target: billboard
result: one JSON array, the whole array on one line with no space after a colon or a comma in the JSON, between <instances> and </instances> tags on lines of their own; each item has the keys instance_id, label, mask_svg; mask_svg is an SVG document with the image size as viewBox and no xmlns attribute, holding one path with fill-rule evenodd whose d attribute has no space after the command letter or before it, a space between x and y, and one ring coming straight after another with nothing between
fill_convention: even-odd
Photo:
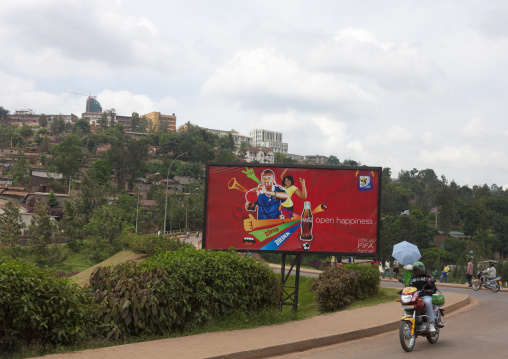
<instances>
[{"instance_id":1,"label":"billboard","mask_svg":"<svg viewBox=\"0 0 508 359\"><path fill-rule=\"evenodd\" d=\"M381 167L324 167L312 166L268 165L208 164L206 174L205 205L205 229L203 235L203 249L226 250L232 247L241 251L262 251L295 253L304 252L365 256L377 254L379 249Z\"/></svg>"}]
</instances>

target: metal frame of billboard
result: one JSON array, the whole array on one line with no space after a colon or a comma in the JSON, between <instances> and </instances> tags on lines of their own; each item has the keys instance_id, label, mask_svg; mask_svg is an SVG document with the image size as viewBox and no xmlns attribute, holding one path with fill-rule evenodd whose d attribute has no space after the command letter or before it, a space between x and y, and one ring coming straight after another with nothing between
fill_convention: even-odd
<instances>
[{"instance_id":1,"label":"metal frame of billboard","mask_svg":"<svg viewBox=\"0 0 508 359\"><path fill-rule=\"evenodd\" d=\"M324 251L310 251L308 252L299 250L297 251L274 250L243 248L239 246L232 246L236 251L243 252L270 253L305 254L333 255L342 256L370 257L379 255L381 239L380 236L380 214L382 178L382 167L354 166L319 166L315 165L265 164L241 163L214 163L206 165L206 174L204 200L204 208L202 248L206 248L207 240L212 233L208 233L208 223L209 217L207 212L209 195L209 172L211 167L244 167L270 169L297 169L338 170L357 171L377 173L377 203L376 246L375 252L362 253L356 252ZM228 250L228 248L209 248L215 250Z\"/></svg>"}]
</instances>

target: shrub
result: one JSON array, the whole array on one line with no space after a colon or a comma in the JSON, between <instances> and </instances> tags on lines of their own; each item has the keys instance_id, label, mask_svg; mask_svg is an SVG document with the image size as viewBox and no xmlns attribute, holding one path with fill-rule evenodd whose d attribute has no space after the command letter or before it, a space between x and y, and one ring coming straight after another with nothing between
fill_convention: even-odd
<instances>
[{"instance_id":1,"label":"shrub","mask_svg":"<svg viewBox=\"0 0 508 359\"><path fill-rule=\"evenodd\" d=\"M364 299L373 296L378 293L380 281L378 266L374 267L370 265L364 265L356 263L352 263L350 264L346 264L345 267L356 271L359 273L359 286L356 288L358 291L356 295L356 299Z\"/></svg>"},{"instance_id":2,"label":"shrub","mask_svg":"<svg viewBox=\"0 0 508 359\"><path fill-rule=\"evenodd\" d=\"M167 316L167 311L159 306L159 299L154 293L153 288L160 286L163 273L159 268L149 271L141 271L133 262L113 267L99 267L95 269L90 278L90 284L95 300L100 306L99 313L102 323L101 328L105 337L118 339L127 335L152 334L164 334L167 330L169 318Z\"/></svg>"},{"instance_id":3,"label":"shrub","mask_svg":"<svg viewBox=\"0 0 508 359\"><path fill-rule=\"evenodd\" d=\"M318 279L313 283L311 287L320 312L332 312L343 308L351 304L356 300L363 299L376 294L379 288L379 272L377 267L357 264L349 264L344 266L328 267L321 273Z\"/></svg>"},{"instance_id":4,"label":"shrub","mask_svg":"<svg viewBox=\"0 0 508 359\"><path fill-rule=\"evenodd\" d=\"M193 327L202 325L211 319L234 313L238 311L252 312L266 308L276 308L279 304L282 290L278 278L268 266L249 257L245 259L233 252L198 251L192 248L185 247L175 251L162 253L152 257L138 265L132 263L111 268L99 268L92 274L90 282L96 301L101 304L101 317L107 337L120 338L148 334L165 334L184 331Z\"/></svg>"},{"instance_id":5,"label":"shrub","mask_svg":"<svg viewBox=\"0 0 508 359\"><path fill-rule=\"evenodd\" d=\"M92 299L84 290L69 282L68 278L57 278L54 273L31 264L16 260L0 262L0 313L0 348L11 348L24 343L29 343L38 341L50 344L69 344L86 337L93 327L93 314L95 310Z\"/></svg>"},{"instance_id":6,"label":"shrub","mask_svg":"<svg viewBox=\"0 0 508 359\"><path fill-rule=\"evenodd\" d=\"M261 309L270 308L275 308L279 305L282 292L279 280L267 264L259 262L251 257L242 257L231 251L225 252L207 251L184 248L174 252L167 252L151 258L139 265L149 270L160 267L166 274L164 287L155 289L161 293L161 305L170 308L171 315L176 319L172 324L172 330L183 330L206 323L209 319L231 314L236 311L254 312Z\"/></svg>"},{"instance_id":7,"label":"shrub","mask_svg":"<svg viewBox=\"0 0 508 359\"><path fill-rule=\"evenodd\" d=\"M151 256L157 253L162 253L168 251L174 251L181 247L192 247L192 244L186 242L176 237L173 237L169 235L158 235L154 234L144 235L139 235L128 233L123 238L124 241L130 249L137 253L144 253Z\"/></svg>"},{"instance_id":8,"label":"shrub","mask_svg":"<svg viewBox=\"0 0 508 359\"><path fill-rule=\"evenodd\" d=\"M355 292L354 288L358 287L360 284L358 272L341 266L334 267L329 267L324 270L316 281L312 284L311 289L314 293L315 301L316 301L320 312L332 312L343 308L351 304L355 299Z\"/></svg>"}]
</instances>

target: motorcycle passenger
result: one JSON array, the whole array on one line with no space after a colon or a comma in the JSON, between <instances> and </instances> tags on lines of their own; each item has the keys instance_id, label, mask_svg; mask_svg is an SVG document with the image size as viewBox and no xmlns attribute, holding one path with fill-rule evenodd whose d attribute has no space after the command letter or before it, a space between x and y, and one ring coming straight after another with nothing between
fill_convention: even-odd
<instances>
[{"instance_id":1,"label":"motorcycle passenger","mask_svg":"<svg viewBox=\"0 0 508 359\"><path fill-rule=\"evenodd\" d=\"M483 271L482 272L482 273L487 281L488 282L492 279L496 278L496 270L493 263L492 262L488 264L491 266Z\"/></svg>"},{"instance_id":2,"label":"motorcycle passenger","mask_svg":"<svg viewBox=\"0 0 508 359\"><path fill-rule=\"evenodd\" d=\"M433 278L425 272L425 265L421 262L418 261L413 264L413 272L414 276L409 280L409 286L415 287L419 290L423 290L421 297L424 303L429 321L429 326L428 328L430 332L435 332L436 330L434 326L436 320L436 316L434 312L432 301L432 294L436 293L437 289L433 281L431 284L428 279Z\"/></svg>"}]
</instances>

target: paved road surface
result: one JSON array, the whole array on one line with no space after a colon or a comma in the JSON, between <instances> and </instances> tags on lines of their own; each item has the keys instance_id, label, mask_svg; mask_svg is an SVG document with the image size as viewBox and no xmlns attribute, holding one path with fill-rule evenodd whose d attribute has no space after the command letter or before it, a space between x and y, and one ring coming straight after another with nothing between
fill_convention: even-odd
<instances>
[{"instance_id":1,"label":"paved road surface","mask_svg":"<svg viewBox=\"0 0 508 359\"><path fill-rule=\"evenodd\" d=\"M484 358L508 358L508 294L500 292L495 294L488 291L475 292L469 289L443 288L444 292L465 293L471 296L473 304L444 318L449 324L441 330L440 338L436 344L430 345L424 337L418 337L413 353L407 353L401 348L397 329L372 337L287 355L272 357L279 359L327 359L346 358L350 359L361 358L407 358L411 356L415 358L435 358L458 359L483 357ZM392 286L400 286L396 282L392 283L383 282L383 285Z\"/></svg>"}]
</instances>

